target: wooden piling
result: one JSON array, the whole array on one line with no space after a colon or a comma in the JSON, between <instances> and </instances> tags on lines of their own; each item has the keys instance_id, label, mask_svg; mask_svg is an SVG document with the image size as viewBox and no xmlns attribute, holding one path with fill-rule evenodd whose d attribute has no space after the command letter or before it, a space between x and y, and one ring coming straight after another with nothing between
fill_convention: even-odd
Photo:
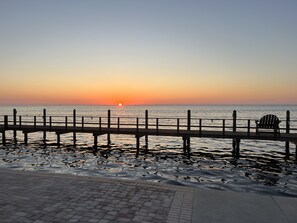
<instances>
[{"instance_id":1,"label":"wooden piling","mask_svg":"<svg viewBox=\"0 0 297 223\"><path fill-rule=\"evenodd\" d=\"M6 135L5 131L6 130L2 131L2 143L5 147L6 143Z\"/></svg>"},{"instance_id":2,"label":"wooden piling","mask_svg":"<svg viewBox=\"0 0 297 223\"><path fill-rule=\"evenodd\" d=\"M200 117L199 122L199 136L201 136L202 132L202 119Z\"/></svg>"},{"instance_id":3,"label":"wooden piling","mask_svg":"<svg viewBox=\"0 0 297 223\"><path fill-rule=\"evenodd\" d=\"M191 112L192 111L188 110L187 115L187 130L189 130L190 132L191 128ZM190 137L187 137L187 144L186 149L188 154L190 151Z\"/></svg>"},{"instance_id":4,"label":"wooden piling","mask_svg":"<svg viewBox=\"0 0 297 223\"><path fill-rule=\"evenodd\" d=\"M233 132L236 132L237 124L236 122L237 118L237 113L235 109L233 112L233 116L232 114L233 118ZM232 142L233 151L236 151L236 139L233 139Z\"/></svg>"},{"instance_id":5,"label":"wooden piling","mask_svg":"<svg viewBox=\"0 0 297 223\"><path fill-rule=\"evenodd\" d=\"M43 109L43 125L45 128L46 124L46 109ZM46 131L43 131L43 140L45 144L46 142Z\"/></svg>"},{"instance_id":6,"label":"wooden piling","mask_svg":"<svg viewBox=\"0 0 297 223\"><path fill-rule=\"evenodd\" d=\"M248 123L247 135L250 136L250 120L249 118Z\"/></svg>"},{"instance_id":7,"label":"wooden piling","mask_svg":"<svg viewBox=\"0 0 297 223\"><path fill-rule=\"evenodd\" d=\"M94 143L93 150L96 151L97 151L98 145L98 134L96 133L93 134L94 139Z\"/></svg>"},{"instance_id":8,"label":"wooden piling","mask_svg":"<svg viewBox=\"0 0 297 223\"><path fill-rule=\"evenodd\" d=\"M137 149L136 153L136 157L140 156L139 155L140 145L140 138L137 134L135 137L136 137L136 151Z\"/></svg>"},{"instance_id":9,"label":"wooden piling","mask_svg":"<svg viewBox=\"0 0 297 223\"><path fill-rule=\"evenodd\" d=\"M26 132L24 132L24 141L25 145L28 145L28 133Z\"/></svg>"},{"instance_id":10,"label":"wooden piling","mask_svg":"<svg viewBox=\"0 0 297 223\"><path fill-rule=\"evenodd\" d=\"M148 148L148 137L147 133L148 129L148 110L145 110L145 127L146 131L145 138L145 147L147 151Z\"/></svg>"},{"instance_id":11,"label":"wooden piling","mask_svg":"<svg viewBox=\"0 0 297 223\"><path fill-rule=\"evenodd\" d=\"M56 133L57 137L57 147L60 147L60 133Z\"/></svg>"},{"instance_id":12,"label":"wooden piling","mask_svg":"<svg viewBox=\"0 0 297 223\"><path fill-rule=\"evenodd\" d=\"M17 124L17 116L16 118L17 114L17 110L15 109L13 109L13 125L16 126ZM15 130L14 129L13 134L14 140L16 140L17 135L17 131Z\"/></svg>"},{"instance_id":13,"label":"wooden piling","mask_svg":"<svg viewBox=\"0 0 297 223\"><path fill-rule=\"evenodd\" d=\"M290 111L287 111L286 114L286 133L290 133ZM286 155L288 158L290 154L289 141L286 141L285 143Z\"/></svg>"},{"instance_id":14,"label":"wooden piling","mask_svg":"<svg viewBox=\"0 0 297 223\"><path fill-rule=\"evenodd\" d=\"M74 108L73 113L73 126L75 129L76 125L76 111ZM76 132L74 129L73 134L73 141L75 147L76 145Z\"/></svg>"},{"instance_id":15,"label":"wooden piling","mask_svg":"<svg viewBox=\"0 0 297 223\"><path fill-rule=\"evenodd\" d=\"M111 123L111 112L112 111L108 110L108 121L107 125L108 129L110 129ZM111 142L110 134L108 132L107 137L107 145L110 146Z\"/></svg>"},{"instance_id":16,"label":"wooden piling","mask_svg":"<svg viewBox=\"0 0 297 223\"><path fill-rule=\"evenodd\" d=\"M225 119L223 119L223 127L222 132L224 138L225 135Z\"/></svg>"},{"instance_id":17,"label":"wooden piling","mask_svg":"<svg viewBox=\"0 0 297 223\"><path fill-rule=\"evenodd\" d=\"M6 114L4 117L4 130L8 129L8 117Z\"/></svg>"}]
</instances>

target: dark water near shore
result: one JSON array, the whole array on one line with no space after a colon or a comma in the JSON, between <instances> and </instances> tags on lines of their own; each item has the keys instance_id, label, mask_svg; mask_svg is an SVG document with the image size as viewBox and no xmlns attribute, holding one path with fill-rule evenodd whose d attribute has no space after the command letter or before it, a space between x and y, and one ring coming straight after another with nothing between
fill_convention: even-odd
<instances>
[{"instance_id":1,"label":"dark water near shore","mask_svg":"<svg viewBox=\"0 0 297 223\"><path fill-rule=\"evenodd\" d=\"M290 143L291 150L291 156L286 159L284 142L268 141L259 141L243 140L241 144L241 158L233 158L232 153L232 143L230 139L211 139L199 138L191 139L191 156L184 156L182 148L182 139L175 137L149 137L148 153L143 146L136 158L135 137L123 135L111 135L112 143L110 147L106 146L106 136L99 136L99 151L94 154L92 150L93 140L92 134L78 134L76 148L72 144L72 134L65 134L61 136L61 147L57 149L55 133L48 133L46 147L42 141L42 133L29 133L29 146L24 146L22 133L18 132L17 142L13 141L12 132L6 132L9 142L7 146L0 145L0 166L14 169L97 176L116 177L131 179L139 179L148 181L215 189L233 191L246 191L264 194L292 196L297 197L297 168L295 160L295 145ZM120 109L115 107L78 107L58 106L56 107L46 107L48 115L71 115L73 107L77 109L77 114L87 116L106 116L107 109L111 109L113 116L143 117L145 108L149 110L149 115L156 117L186 117L187 110L191 109L193 117L211 119L225 118L232 119L232 111L236 108L239 119L257 119L268 113L276 114L281 120L285 120L286 110L291 110L291 125L296 125L297 115L297 106L151 106L145 107L137 106L125 107ZM19 115L41 115L43 107L32 106L34 107L16 107ZM1 106L0 115L12 114L12 107ZM144 145L144 139L141 139L141 145Z\"/></svg>"}]
</instances>

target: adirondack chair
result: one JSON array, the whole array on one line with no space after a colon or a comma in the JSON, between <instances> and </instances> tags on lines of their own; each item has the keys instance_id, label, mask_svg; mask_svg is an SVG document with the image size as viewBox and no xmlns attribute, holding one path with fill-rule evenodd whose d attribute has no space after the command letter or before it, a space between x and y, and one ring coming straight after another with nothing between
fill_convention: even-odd
<instances>
[{"instance_id":1,"label":"adirondack chair","mask_svg":"<svg viewBox=\"0 0 297 223\"><path fill-rule=\"evenodd\" d=\"M270 114L263 116L260 120L256 120L256 132L257 136L259 133L259 129L272 129L274 130L274 134L275 136L280 134L280 130L279 125L280 122L277 116Z\"/></svg>"}]
</instances>

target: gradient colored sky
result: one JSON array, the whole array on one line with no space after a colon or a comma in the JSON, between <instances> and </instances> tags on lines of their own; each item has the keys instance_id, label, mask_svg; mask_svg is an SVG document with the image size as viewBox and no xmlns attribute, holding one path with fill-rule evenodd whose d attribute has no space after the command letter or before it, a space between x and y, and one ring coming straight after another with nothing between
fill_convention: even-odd
<instances>
[{"instance_id":1,"label":"gradient colored sky","mask_svg":"<svg viewBox=\"0 0 297 223\"><path fill-rule=\"evenodd\" d=\"M293 0L225 0L184 0L79 0L51 0L47 1L33 0L0 0L0 104L114 104L120 102L127 104L276 104L297 103L297 1Z\"/></svg>"}]
</instances>

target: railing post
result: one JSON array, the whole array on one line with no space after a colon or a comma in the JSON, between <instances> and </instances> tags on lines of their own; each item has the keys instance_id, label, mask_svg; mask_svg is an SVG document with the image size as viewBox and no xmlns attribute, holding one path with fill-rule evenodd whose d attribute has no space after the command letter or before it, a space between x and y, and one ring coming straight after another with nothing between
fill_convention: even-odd
<instances>
[{"instance_id":1,"label":"railing post","mask_svg":"<svg viewBox=\"0 0 297 223\"><path fill-rule=\"evenodd\" d=\"M136 118L136 123L137 133L138 135L139 129L139 118Z\"/></svg>"},{"instance_id":2,"label":"railing post","mask_svg":"<svg viewBox=\"0 0 297 223\"><path fill-rule=\"evenodd\" d=\"M223 119L223 136L225 136L225 119Z\"/></svg>"},{"instance_id":3,"label":"railing post","mask_svg":"<svg viewBox=\"0 0 297 223\"><path fill-rule=\"evenodd\" d=\"M34 116L34 129L36 129L36 116Z\"/></svg>"},{"instance_id":4,"label":"railing post","mask_svg":"<svg viewBox=\"0 0 297 223\"><path fill-rule=\"evenodd\" d=\"M50 131L52 128L52 116L49 117L49 123L50 121L49 125L50 123Z\"/></svg>"},{"instance_id":5,"label":"railing post","mask_svg":"<svg viewBox=\"0 0 297 223\"><path fill-rule=\"evenodd\" d=\"M22 124L22 118L23 117L19 116L19 125L21 128Z\"/></svg>"},{"instance_id":6,"label":"railing post","mask_svg":"<svg viewBox=\"0 0 297 223\"><path fill-rule=\"evenodd\" d=\"M188 110L187 117L187 130L190 130L191 128L191 112L192 111Z\"/></svg>"},{"instance_id":7,"label":"railing post","mask_svg":"<svg viewBox=\"0 0 297 223\"><path fill-rule=\"evenodd\" d=\"M99 129L100 133L102 129L102 121L100 116L99 118Z\"/></svg>"},{"instance_id":8,"label":"railing post","mask_svg":"<svg viewBox=\"0 0 297 223\"><path fill-rule=\"evenodd\" d=\"M4 117L4 129L7 129L8 127L8 117L6 114Z\"/></svg>"},{"instance_id":9,"label":"railing post","mask_svg":"<svg viewBox=\"0 0 297 223\"><path fill-rule=\"evenodd\" d=\"M117 128L118 133L120 129L120 117L118 117Z\"/></svg>"},{"instance_id":10,"label":"railing post","mask_svg":"<svg viewBox=\"0 0 297 223\"><path fill-rule=\"evenodd\" d=\"M239 155L239 147L238 143L239 145L238 139L234 138L233 137L232 143L233 151L236 156ZM233 113L233 132L236 132L237 122L236 124L237 114L236 110L234 110Z\"/></svg>"},{"instance_id":11,"label":"railing post","mask_svg":"<svg viewBox=\"0 0 297 223\"><path fill-rule=\"evenodd\" d=\"M286 115L286 133L290 133L290 111L287 110ZM289 141L286 141L285 144L286 152L286 156L288 157L290 153L289 146Z\"/></svg>"},{"instance_id":12,"label":"railing post","mask_svg":"<svg viewBox=\"0 0 297 223\"><path fill-rule=\"evenodd\" d=\"M202 119L200 117L199 122L199 134L201 137L202 131Z\"/></svg>"},{"instance_id":13,"label":"railing post","mask_svg":"<svg viewBox=\"0 0 297 223\"><path fill-rule=\"evenodd\" d=\"M43 109L43 125L45 128L46 124L46 109ZM46 141L46 132L44 129L43 134L43 138L45 144Z\"/></svg>"},{"instance_id":14,"label":"railing post","mask_svg":"<svg viewBox=\"0 0 297 223\"><path fill-rule=\"evenodd\" d=\"M148 148L148 137L147 133L148 129L148 110L145 110L145 127L146 131L145 140L145 146L147 150Z\"/></svg>"},{"instance_id":15,"label":"railing post","mask_svg":"<svg viewBox=\"0 0 297 223\"><path fill-rule=\"evenodd\" d=\"M74 108L73 113L73 128L74 126L73 135L73 141L75 146L76 144L76 111Z\"/></svg>"},{"instance_id":16,"label":"railing post","mask_svg":"<svg viewBox=\"0 0 297 223\"><path fill-rule=\"evenodd\" d=\"M191 130L191 112L192 111L188 110L187 115L187 130ZM187 152L189 155L190 151L190 137L187 137L187 147L186 145L187 149Z\"/></svg>"},{"instance_id":17,"label":"railing post","mask_svg":"<svg viewBox=\"0 0 297 223\"><path fill-rule=\"evenodd\" d=\"M237 122L236 124L237 117L237 113L235 109L233 112L233 132L236 132Z\"/></svg>"},{"instance_id":18,"label":"railing post","mask_svg":"<svg viewBox=\"0 0 297 223\"><path fill-rule=\"evenodd\" d=\"M250 136L250 118L248 121L248 131L247 135Z\"/></svg>"},{"instance_id":19,"label":"railing post","mask_svg":"<svg viewBox=\"0 0 297 223\"><path fill-rule=\"evenodd\" d=\"M84 117L82 115L82 131L84 131Z\"/></svg>"},{"instance_id":20,"label":"railing post","mask_svg":"<svg viewBox=\"0 0 297 223\"><path fill-rule=\"evenodd\" d=\"M69 128L68 127L68 117L66 115L65 120L65 129Z\"/></svg>"},{"instance_id":21,"label":"railing post","mask_svg":"<svg viewBox=\"0 0 297 223\"><path fill-rule=\"evenodd\" d=\"M180 122L178 121L180 121L178 117L177 122L177 134L179 134L180 126Z\"/></svg>"},{"instance_id":22,"label":"railing post","mask_svg":"<svg viewBox=\"0 0 297 223\"><path fill-rule=\"evenodd\" d=\"M159 132L159 120L160 119L156 118L156 126L157 136Z\"/></svg>"},{"instance_id":23,"label":"railing post","mask_svg":"<svg viewBox=\"0 0 297 223\"><path fill-rule=\"evenodd\" d=\"M111 112L112 111L108 110L108 121L107 126L108 124L107 128L108 126L108 131L110 131L111 121ZM108 147L111 143L110 135L108 132L107 137L107 141Z\"/></svg>"},{"instance_id":24,"label":"railing post","mask_svg":"<svg viewBox=\"0 0 297 223\"><path fill-rule=\"evenodd\" d=\"M13 125L16 126L17 124L17 119L16 121L17 117L16 119L17 114L17 110L15 109L13 109ZM13 133L14 139L16 139L17 135L16 130L14 130Z\"/></svg>"}]
</instances>

